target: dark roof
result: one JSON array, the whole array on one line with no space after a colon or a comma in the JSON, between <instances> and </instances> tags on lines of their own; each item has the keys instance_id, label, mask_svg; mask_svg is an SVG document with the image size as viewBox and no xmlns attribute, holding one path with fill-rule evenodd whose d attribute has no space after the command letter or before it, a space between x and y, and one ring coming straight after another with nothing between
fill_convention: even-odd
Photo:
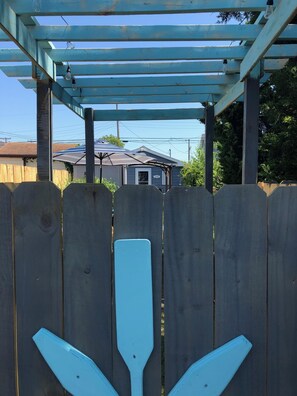
<instances>
[{"instance_id":1,"label":"dark roof","mask_svg":"<svg viewBox=\"0 0 297 396\"><path fill-rule=\"evenodd\" d=\"M157 160L161 161L163 160L165 164L172 164L175 166L179 167L183 167L184 163L181 161L175 158L165 155L164 154L150 149L145 146L142 146L132 151L140 153L145 153L152 157L156 158Z\"/></svg>"},{"instance_id":2,"label":"dark roof","mask_svg":"<svg viewBox=\"0 0 297 396\"><path fill-rule=\"evenodd\" d=\"M11 143L6 143L0 147L0 157L29 157L33 158L37 157L37 143L29 142L13 142ZM57 143L59 144L53 143L53 153L71 148L76 147L78 144L71 144Z\"/></svg>"}]
</instances>

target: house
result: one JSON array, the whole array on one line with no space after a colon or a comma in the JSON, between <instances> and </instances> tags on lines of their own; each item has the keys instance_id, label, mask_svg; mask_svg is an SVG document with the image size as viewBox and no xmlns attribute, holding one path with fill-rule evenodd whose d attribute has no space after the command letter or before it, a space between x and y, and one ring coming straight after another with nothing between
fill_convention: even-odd
<instances>
[{"instance_id":1,"label":"house","mask_svg":"<svg viewBox=\"0 0 297 396\"><path fill-rule=\"evenodd\" d=\"M34 142L10 142L6 143L2 142L0 144L0 164L9 164L22 166L35 167L37 166L37 144ZM56 152L71 148L76 146L76 144L53 143L53 152ZM54 161L53 169L65 170L65 167L64 163Z\"/></svg>"},{"instance_id":2,"label":"house","mask_svg":"<svg viewBox=\"0 0 297 396\"><path fill-rule=\"evenodd\" d=\"M121 186L125 184L154 185L162 191L165 192L169 186L178 186L182 184L181 181L180 171L183 166L182 162L178 160L150 149L144 146L132 151L135 153L140 153L154 158L156 165L144 165L144 164L124 166L103 166L103 170L102 173L104 178L113 181L116 185ZM79 179L85 177L85 165L73 165L73 179ZM99 166L95 165L95 177L99 178Z\"/></svg>"},{"instance_id":3,"label":"house","mask_svg":"<svg viewBox=\"0 0 297 396\"><path fill-rule=\"evenodd\" d=\"M152 150L142 145L141 147L133 151L137 153L141 153L154 158L158 165L154 166L148 165L130 166L125 168L124 177L124 183L127 184L150 185L154 185L162 191L165 192L169 187L178 186L182 184L181 174L180 173L183 166L183 162L168 156Z\"/></svg>"}]
</instances>

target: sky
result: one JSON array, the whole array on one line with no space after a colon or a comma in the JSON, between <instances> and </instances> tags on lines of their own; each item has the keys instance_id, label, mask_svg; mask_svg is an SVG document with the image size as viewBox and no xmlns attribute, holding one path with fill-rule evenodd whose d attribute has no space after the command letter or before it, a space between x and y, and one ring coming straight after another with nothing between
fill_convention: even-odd
<instances>
[{"instance_id":1,"label":"sky","mask_svg":"<svg viewBox=\"0 0 297 396\"><path fill-rule=\"evenodd\" d=\"M204 125L197 120L167 120L165 121L129 121L119 122L120 137L126 141L125 145L126 149L134 149L143 145L153 150L186 162L194 153L204 131ZM36 141L36 95L34 91L25 89L15 78L8 78L0 70L0 88L2 93L0 97L0 138L7 138L11 141ZM195 24L209 24L217 22L216 14L193 14L134 16L68 17L42 17L38 18L39 23L57 25L82 25L89 24L114 25ZM63 105L53 105L53 141L59 141L84 143L84 121ZM197 46L206 45L206 43L184 42L173 43L148 42L112 43L100 43L100 47L150 47L163 45L170 46ZM117 134L117 122L95 122L95 139L107 134ZM119 105L119 109L132 108L148 109L153 108L162 108L201 107L200 104L190 103L186 104L152 105L147 104L137 105ZM98 43L74 43L75 48L98 46ZM92 106L99 109L115 109L115 105ZM0 48L11 48L15 44L0 42ZM66 43L53 43L58 48L66 48ZM230 43L219 42L215 45L229 45ZM207 42L207 45L212 45L212 42Z\"/></svg>"}]
</instances>

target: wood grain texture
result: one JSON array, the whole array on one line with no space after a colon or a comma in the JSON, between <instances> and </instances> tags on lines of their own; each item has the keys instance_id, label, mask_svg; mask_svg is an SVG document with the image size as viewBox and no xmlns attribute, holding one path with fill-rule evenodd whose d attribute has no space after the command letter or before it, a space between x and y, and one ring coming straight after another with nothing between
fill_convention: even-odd
<instances>
[{"instance_id":1,"label":"wood grain texture","mask_svg":"<svg viewBox=\"0 0 297 396\"><path fill-rule=\"evenodd\" d=\"M178 188L171 189L165 196L164 260L165 328L165 390L167 394L188 368L192 364L213 349L213 200L212 195L203 188Z\"/></svg>"},{"instance_id":2,"label":"wood grain texture","mask_svg":"<svg viewBox=\"0 0 297 396\"><path fill-rule=\"evenodd\" d=\"M254 395L261 396L266 394L266 337L267 315L266 311L267 287L267 199L266 194L255 185L237 186L225 186L215 195L215 318L215 341L216 347L221 345L233 338L242 334L248 338L253 345L253 349L242 365L234 378L226 389L223 395L236 395L247 396Z\"/></svg>"},{"instance_id":3,"label":"wood grain texture","mask_svg":"<svg viewBox=\"0 0 297 396\"><path fill-rule=\"evenodd\" d=\"M123 187L116 192L115 197L115 212L114 239L145 238L151 240L152 252L153 303L154 315L154 349L150 358L144 370L144 396L159 395L161 391L161 301L162 259L162 217L163 197L162 193L154 187L150 186L135 186L129 185ZM116 341L114 341L115 345L114 352L114 365L113 369L114 381L114 385L121 396L126 396L130 395L130 383L128 370L117 350L116 345ZM141 320L141 312L138 319Z\"/></svg>"},{"instance_id":4,"label":"wood grain texture","mask_svg":"<svg viewBox=\"0 0 297 396\"><path fill-rule=\"evenodd\" d=\"M14 396L16 392L16 375L14 339L14 327L15 323L14 310L14 273L12 227L12 194L9 188L5 184L0 184L0 269L0 358L0 394L5 395Z\"/></svg>"},{"instance_id":5,"label":"wood grain texture","mask_svg":"<svg viewBox=\"0 0 297 396\"><path fill-rule=\"evenodd\" d=\"M62 272L61 249L61 201L60 192L51 182L29 183L22 183L13 193L13 198L15 249L16 304L17 310L17 335L19 391L21 396L50 396L63 395L63 390L40 354L32 340L32 336L43 326L57 335L62 337Z\"/></svg>"},{"instance_id":6,"label":"wood grain texture","mask_svg":"<svg viewBox=\"0 0 297 396\"><path fill-rule=\"evenodd\" d=\"M93 184L72 184L64 191L64 215L63 219L64 229L64 315L65 339L95 361L107 378L111 380L112 374L112 348L111 309L111 236L112 198L111 194L103 185Z\"/></svg>"},{"instance_id":7,"label":"wood grain texture","mask_svg":"<svg viewBox=\"0 0 297 396\"><path fill-rule=\"evenodd\" d=\"M269 396L277 396L282 395L291 396L296 395L296 355L297 349L296 345L297 325L297 272L296 249L297 221L297 187L281 187L273 192L268 201L268 242L269 246L268 265L268 393Z\"/></svg>"}]
</instances>

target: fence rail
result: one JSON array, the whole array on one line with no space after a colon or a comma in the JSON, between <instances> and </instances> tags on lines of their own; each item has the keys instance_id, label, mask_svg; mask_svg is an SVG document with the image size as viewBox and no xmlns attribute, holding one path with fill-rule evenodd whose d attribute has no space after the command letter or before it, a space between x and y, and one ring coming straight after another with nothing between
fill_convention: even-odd
<instances>
[{"instance_id":1,"label":"fence rail","mask_svg":"<svg viewBox=\"0 0 297 396\"><path fill-rule=\"evenodd\" d=\"M174 188L164 195L152 186L124 186L115 193L114 203L111 193L101 185L73 184L64 191L63 203L60 192L52 183L24 183L17 186L0 184L0 395L11 396L64 395L63 390L43 360L31 338L43 326L65 339L92 358L122 396L130 395L129 373L116 347L115 319L113 297L112 240L126 238L148 238L152 244L155 347L144 372L144 396L161 395L162 381L161 373L165 371L165 395L169 391L190 365L216 347L241 334L245 335L253 344L253 349L224 393L229 396L292 396L296 394L297 263L296 256L297 214L297 187L279 188L268 197L257 185L226 186L214 196L202 188ZM161 348L161 304L164 300L165 324L164 348ZM114 225L112 229L112 204L114 208Z\"/></svg>"}]
</instances>

